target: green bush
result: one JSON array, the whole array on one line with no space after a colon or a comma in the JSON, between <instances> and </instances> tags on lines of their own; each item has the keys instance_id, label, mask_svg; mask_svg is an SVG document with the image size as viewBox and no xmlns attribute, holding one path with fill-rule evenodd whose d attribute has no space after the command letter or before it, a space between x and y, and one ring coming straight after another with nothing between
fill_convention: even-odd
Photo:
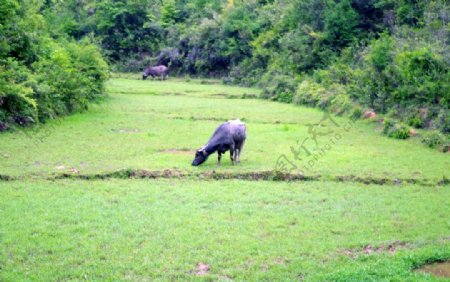
<instances>
[{"instance_id":1,"label":"green bush","mask_svg":"<svg viewBox=\"0 0 450 282\"><path fill-rule=\"evenodd\" d=\"M407 126L401 123L396 122L393 120L386 118L383 123L383 133L387 135L389 137L397 139L408 139L410 136L410 128Z\"/></svg>"},{"instance_id":2,"label":"green bush","mask_svg":"<svg viewBox=\"0 0 450 282\"><path fill-rule=\"evenodd\" d=\"M353 109L354 105L347 94L344 92L339 93L339 89L335 88L336 93L337 95L333 98L331 102L330 109L333 112L338 115L341 115L351 113L352 109Z\"/></svg>"},{"instance_id":3,"label":"green bush","mask_svg":"<svg viewBox=\"0 0 450 282\"><path fill-rule=\"evenodd\" d=\"M363 113L363 108L362 110L361 106L355 106L355 108L354 106L350 115L351 118L354 119L358 119L362 117Z\"/></svg>"},{"instance_id":4,"label":"green bush","mask_svg":"<svg viewBox=\"0 0 450 282\"><path fill-rule=\"evenodd\" d=\"M450 112L449 110L444 108L439 111L437 118L435 123L437 128L442 132L445 133L450 133Z\"/></svg>"},{"instance_id":5,"label":"green bush","mask_svg":"<svg viewBox=\"0 0 450 282\"><path fill-rule=\"evenodd\" d=\"M320 84L311 79L306 79L301 82L297 88L295 97L294 98L294 103L309 106L318 107L324 110L329 110L338 115L348 114L353 117L356 115L362 116L362 109L357 104L352 101L346 91L345 87L341 84L333 83L329 85Z\"/></svg>"},{"instance_id":6,"label":"green bush","mask_svg":"<svg viewBox=\"0 0 450 282\"><path fill-rule=\"evenodd\" d=\"M423 124L422 120L418 117L411 117L413 118L409 119L408 124L409 125L416 128L421 128Z\"/></svg>"},{"instance_id":7,"label":"green bush","mask_svg":"<svg viewBox=\"0 0 450 282\"><path fill-rule=\"evenodd\" d=\"M106 79L108 72L107 65L97 48L88 40L75 41L64 34L59 34L55 31L50 32L47 28L47 23L41 13L47 6L40 1L33 3L14 1L9 1L7 5L1 7L2 11L8 16L0 18L0 126L2 131L6 128L11 128L16 124L24 126L41 121L85 109L90 101L102 94L103 90L103 83Z\"/></svg>"},{"instance_id":8,"label":"green bush","mask_svg":"<svg viewBox=\"0 0 450 282\"><path fill-rule=\"evenodd\" d=\"M55 117L86 109L89 102L95 99L101 95L103 90L103 83L107 77L107 66L97 49L94 46L87 43L78 43L62 41L61 43L54 42L48 46L49 55L34 63L33 68L36 74L36 84L34 84L34 98L36 99L39 111L39 119L43 121L48 118L55 118Z\"/></svg>"},{"instance_id":9,"label":"green bush","mask_svg":"<svg viewBox=\"0 0 450 282\"><path fill-rule=\"evenodd\" d=\"M439 101L448 97L450 89L448 85L449 72L444 59L435 54L428 48L421 48L408 51L399 52L395 59L395 65L396 67L394 75L397 81L398 87L393 88L392 97L394 102L406 105L414 101L417 104L435 104ZM448 108L450 105L447 101L443 106Z\"/></svg>"},{"instance_id":10,"label":"green bush","mask_svg":"<svg viewBox=\"0 0 450 282\"><path fill-rule=\"evenodd\" d=\"M36 121L37 115L37 105L36 100L32 98L33 90L29 87L31 74L26 67L22 65L16 60L12 58L9 58L5 60L0 60L0 122L7 124L17 123L22 126L23 126Z\"/></svg>"},{"instance_id":11,"label":"green bush","mask_svg":"<svg viewBox=\"0 0 450 282\"><path fill-rule=\"evenodd\" d=\"M382 132L387 135L390 130L395 126L395 122L392 120L388 118L385 118L383 122L383 128Z\"/></svg>"},{"instance_id":12,"label":"green bush","mask_svg":"<svg viewBox=\"0 0 450 282\"><path fill-rule=\"evenodd\" d=\"M264 87L261 96L263 98L269 98L273 100L287 103L291 103L293 100L294 94L297 87L297 81L289 76L283 75L276 75L271 78L267 78L268 81L267 86Z\"/></svg>"},{"instance_id":13,"label":"green bush","mask_svg":"<svg viewBox=\"0 0 450 282\"><path fill-rule=\"evenodd\" d=\"M445 138L443 134L438 131L431 131L424 134L421 140L422 143L431 148L436 148L436 147L441 145L444 144L445 140Z\"/></svg>"},{"instance_id":14,"label":"green bush","mask_svg":"<svg viewBox=\"0 0 450 282\"><path fill-rule=\"evenodd\" d=\"M317 83L312 80L306 79L300 83L296 90L296 94L294 100L295 103L301 105L305 105L313 107L319 106L323 109L328 107L332 97L329 96L329 94L321 84Z\"/></svg>"},{"instance_id":15,"label":"green bush","mask_svg":"<svg viewBox=\"0 0 450 282\"><path fill-rule=\"evenodd\" d=\"M388 137L389 137L397 139L408 139L410 136L410 128L402 124L396 124L388 133Z\"/></svg>"}]
</instances>

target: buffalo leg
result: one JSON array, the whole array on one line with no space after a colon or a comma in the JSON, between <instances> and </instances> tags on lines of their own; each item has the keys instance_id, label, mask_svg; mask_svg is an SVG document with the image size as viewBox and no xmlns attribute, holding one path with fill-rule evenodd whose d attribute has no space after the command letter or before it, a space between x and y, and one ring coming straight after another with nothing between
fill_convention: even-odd
<instances>
[{"instance_id":1,"label":"buffalo leg","mask_svg":"<svg viewBox=\"0 0 450 282\"><path fill-rule=\"evenodd\" d=\"M230 147L230 158L233 166L235 164L236 156L235 146L233 143Z\"/></svg>"},{"instance_id":2,"label":"buffalo leg","mask_svg":"<svg viewBox=\"0 0 450 282\"><path fill-rule=\"evenodd\" d=\"M221 154L219 151L218 156L218 164L220 167L221 163Z\"/></svg>"},{"instance_id":3,"label":"buffalo leg","mask_svg":"<svg viewBox=\"0 0 450 282\"><path fill-rule=\"evenodd\" d=\"M238 147L238 163L240 163L240 155L242 151L243 145L244 147L245 140L241 142Z\"/></svg>"}]
</instances>

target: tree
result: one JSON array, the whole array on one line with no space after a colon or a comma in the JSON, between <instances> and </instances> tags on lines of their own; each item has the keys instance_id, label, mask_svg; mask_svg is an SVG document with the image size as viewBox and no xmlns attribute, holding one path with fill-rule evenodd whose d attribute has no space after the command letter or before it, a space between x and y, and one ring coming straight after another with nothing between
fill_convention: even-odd
<instances>
[{"instance_id":1,"label":"tree","mask_svg":"<svg viewBox=\"0 0 450 282\"><path fill-rule=\"evenodd\" d=\"M357 18L357 14L350 4L350 0L343 0L336 4L330 4L327 10L325 20L325 31L327 39L333 50L339 50L351 43L355 39L355 35L358 31L354 28L358 25Z\"/></svg>"}]
</instances>

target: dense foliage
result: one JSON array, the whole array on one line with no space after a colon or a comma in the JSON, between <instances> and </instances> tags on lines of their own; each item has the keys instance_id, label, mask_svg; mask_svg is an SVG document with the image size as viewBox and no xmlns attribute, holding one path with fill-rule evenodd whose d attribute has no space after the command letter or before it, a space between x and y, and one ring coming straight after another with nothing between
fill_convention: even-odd
<instances>
[{"instance_id":1,"label":"dense foliage","mask_svg":"<svg viewBox=\"0 0 450 282\"><path fill-rule=\"evenodd\" d=\"M107 78L107 65L98 49L86 38L78 42L66 34L53 30L41 13L46 7L42 1L26 1L4 0L0 6L0 132L18 124L23 126L77 111L85 109L90 101L102 94L103 81Z\"/></svg>"}]
</instances>

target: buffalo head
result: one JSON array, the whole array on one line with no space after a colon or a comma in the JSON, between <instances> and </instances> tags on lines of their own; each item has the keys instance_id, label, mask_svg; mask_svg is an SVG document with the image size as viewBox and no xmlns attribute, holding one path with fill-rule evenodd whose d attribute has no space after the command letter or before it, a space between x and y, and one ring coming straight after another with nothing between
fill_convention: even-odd
<instances>
[{"instance_id":1,"label":"buffalo head","mask_svg":"<svg viewBox=\"0 0 450 282\"><path fill-rule=\"evenodd\" d=\"M192 166L197 166L201 164L207 160L208 156L208 155L205 149L204 148L200 148L202 149L197 150L195 156L195 157L192 163Z\"/></svg>"}]
</instances>

